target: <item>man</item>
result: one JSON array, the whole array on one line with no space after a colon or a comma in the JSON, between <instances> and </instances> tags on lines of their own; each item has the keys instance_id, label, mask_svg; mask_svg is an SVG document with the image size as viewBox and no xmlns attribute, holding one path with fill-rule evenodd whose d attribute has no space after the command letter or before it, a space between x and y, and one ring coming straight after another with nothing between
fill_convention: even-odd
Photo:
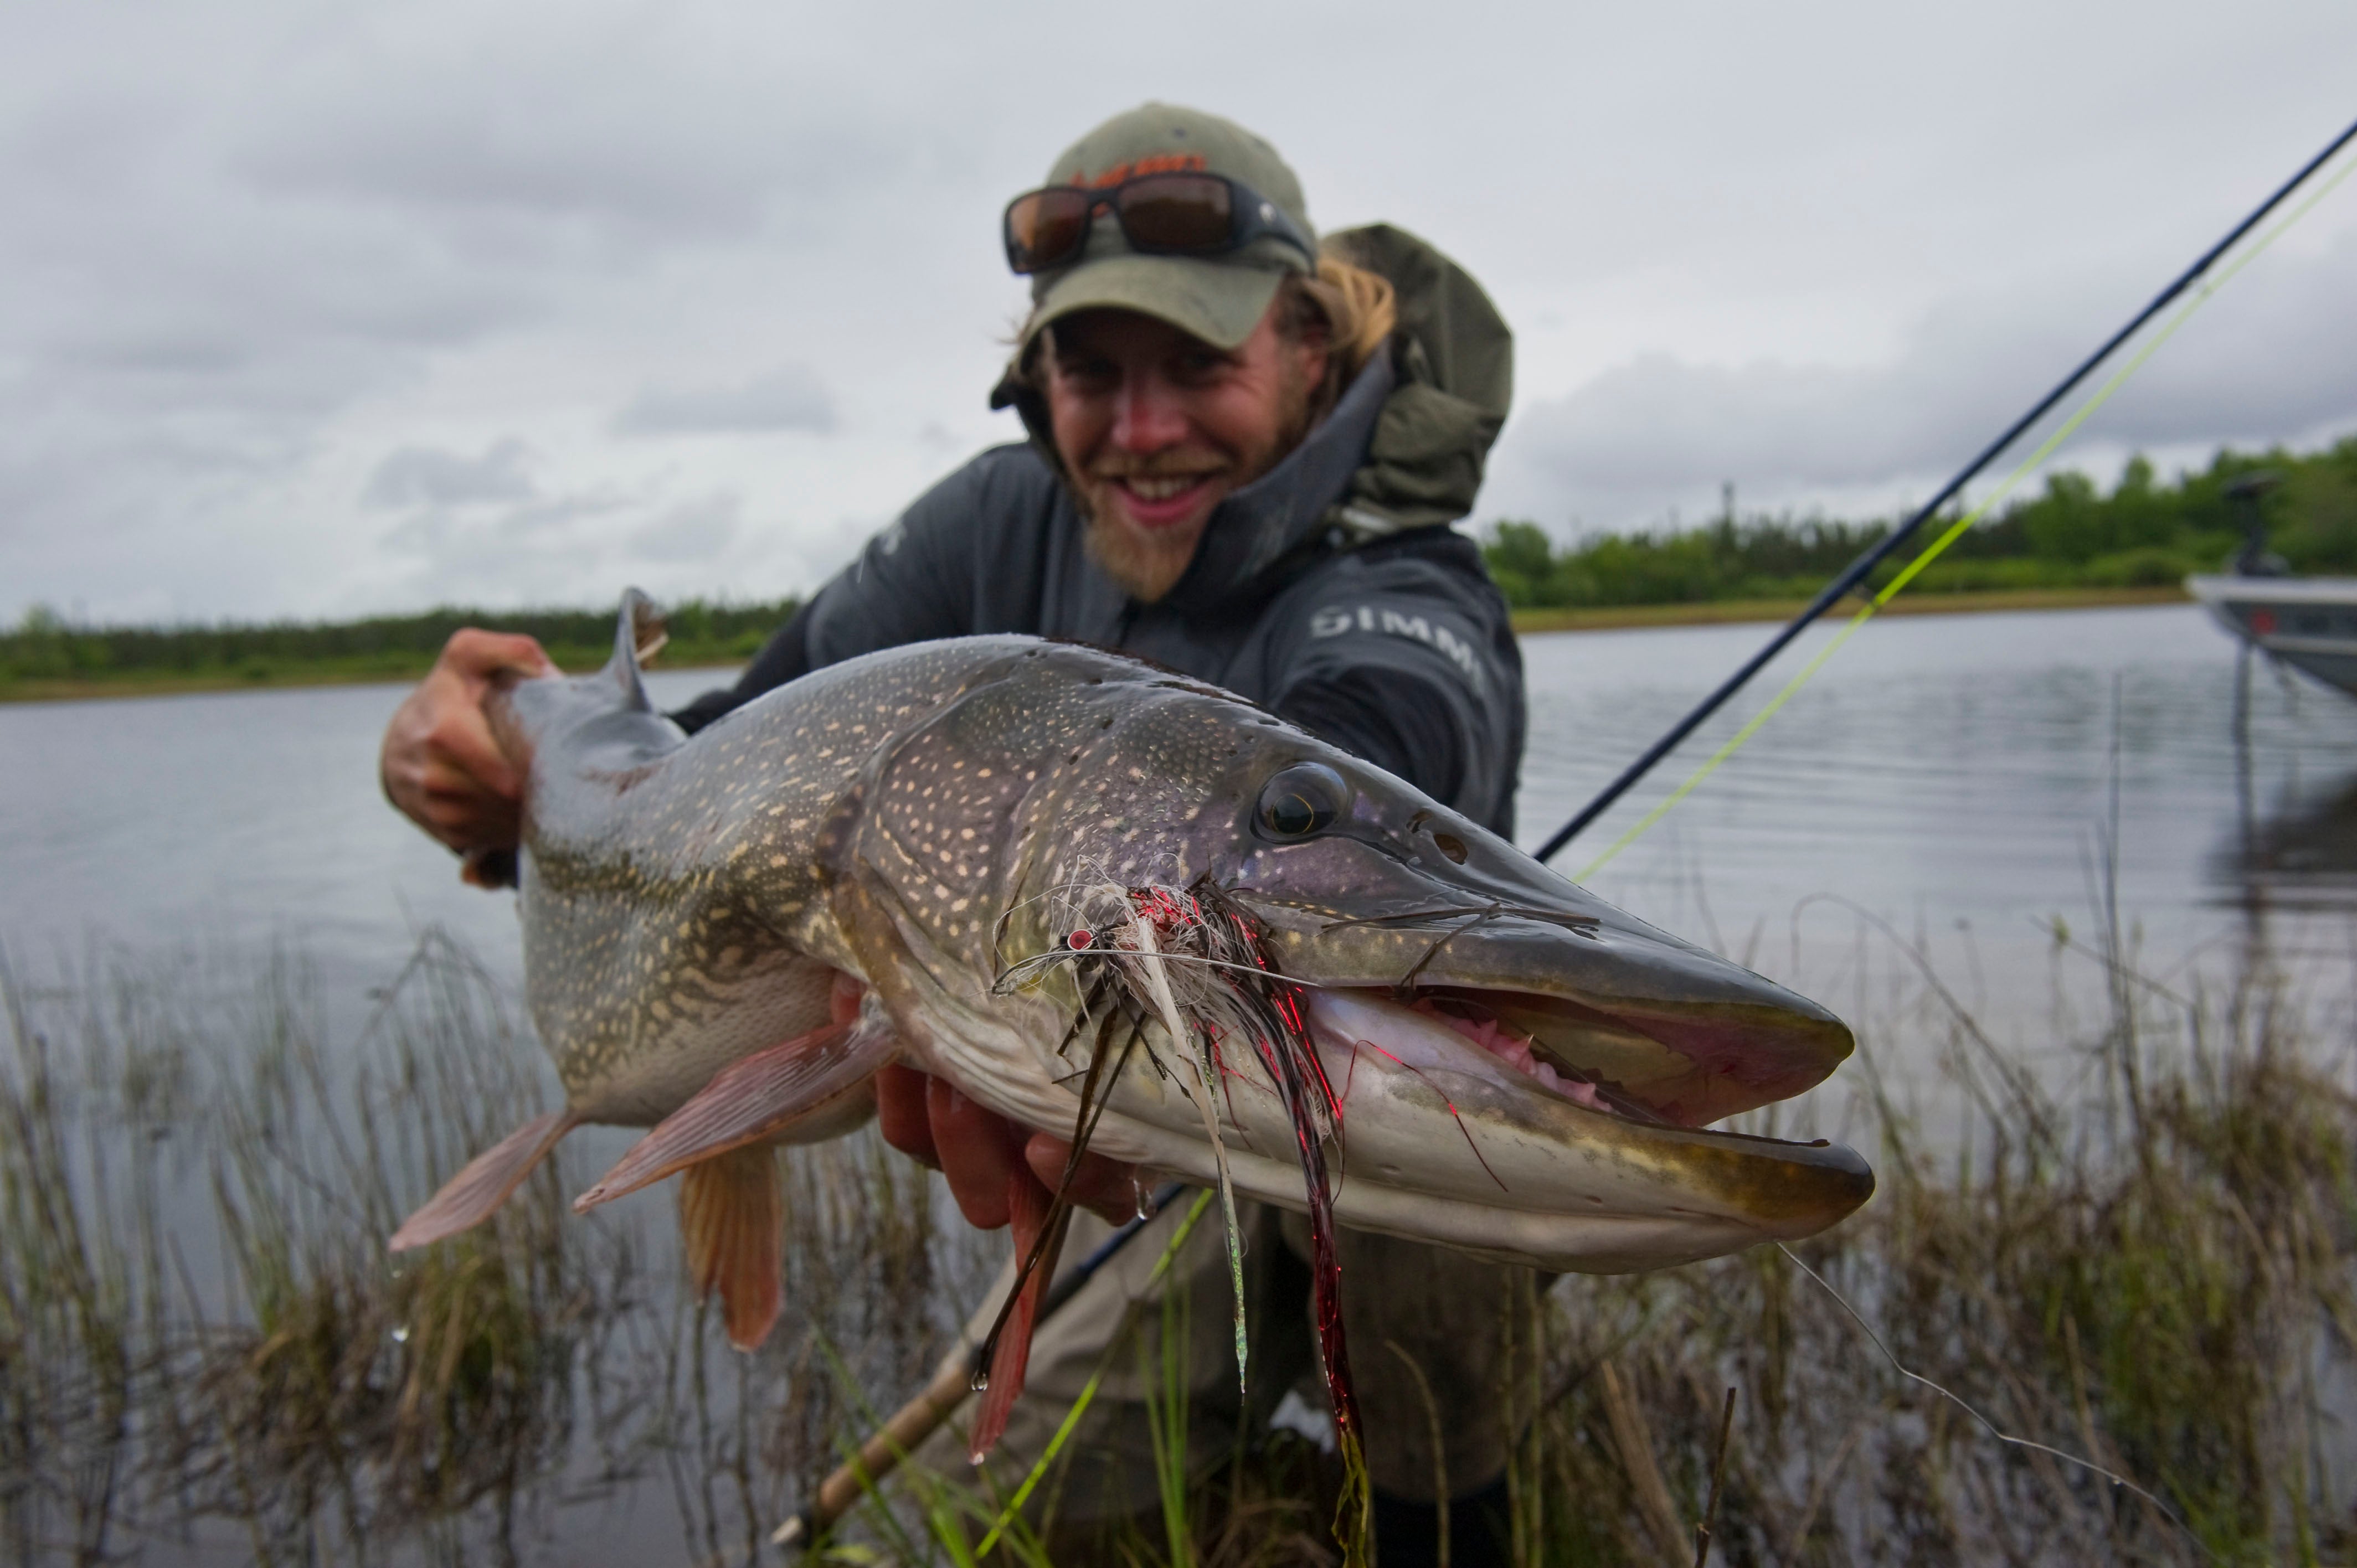
<instances>
[{"instance_id":1,"label":"man","mask_svg":"<svg viewBox=\"0 0 2357 1568\"><path fill-rule=\"evenodd\" d=\"M982 454L920 499L775 636L733 689L709 693L674 716L692 731L805 671L875 650L937 637L1013 631L1071 638L1126 650L1234 690L1507 833L1524 726L1521 667L1504 607L1472 544L1447 526L1469 511L1511 393L1511 338L1478 285L1417 239L1380 226L1315 240L1297 178L1268 145L1227 120L1153 103L1097 127L1056 161L1046 187L1009 204L1004 235L1011 265L1031 279L1033 307L992 405L1017 409L1030 439ZM1456 1563L1483 1561L1501 1481L1530 1335L1512 1322L1526 1274L1386 1238L1343 1237L1348 1328L1387 1565L1432 1554L1437 1499L1452 1496ZM1253 1409L1242 1410L1227 1334L1231 1288L1217 1226L1200 1228L1172 1275L1189 1305L1189 1466L1200 1474L1312 1369L1303 1228L1257 1206L1247 1218ZM461 631L388 728L382 771L393 801L448 844L471 854L514 843L517 781L481 723L480 694L495 671L546 668L531 639ZM878 1079L879 1122L889 1143L943 1169L969 1221L1004 1226L1007 1176L1024 1164L1051 1186L1063 1170L1063 1144L1019 1131L910 1069L890 1069ZM1026 1393L993 1464L1017 1477L1040 1453L1168 1239L1175 1214L1154 1224L1038 1336ZM1092 1528L1157 1506L1138 1357L1120 1346L1060 1487L1059 1529ZM1101 1215L1122 1219L1137 1202L1137 1175L1099 1159L1087 1165L1082 1197ZM1081 1257L1105 1231L1080 1225L1065 1255Z\"/></svg>"}]
</instances>

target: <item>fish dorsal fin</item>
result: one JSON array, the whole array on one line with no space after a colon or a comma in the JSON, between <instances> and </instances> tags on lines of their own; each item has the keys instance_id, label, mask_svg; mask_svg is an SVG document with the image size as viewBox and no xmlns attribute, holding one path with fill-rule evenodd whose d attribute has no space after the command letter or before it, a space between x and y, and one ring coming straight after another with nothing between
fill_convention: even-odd
<instances>
[{"instance_id":1,"label":"fish dorsal fin","mask_svg":"<svg viewBox=\"0 0 2357 1568\"><path fill-rule=\"evenodd\" d=\"M652 600L634 586L625 589L618 617L614 650L604 673L619 686L628 709L651 713L653 706L642 684L642 665L652 659L668 639L663 615Z\"/></svg>"}]
</instances>

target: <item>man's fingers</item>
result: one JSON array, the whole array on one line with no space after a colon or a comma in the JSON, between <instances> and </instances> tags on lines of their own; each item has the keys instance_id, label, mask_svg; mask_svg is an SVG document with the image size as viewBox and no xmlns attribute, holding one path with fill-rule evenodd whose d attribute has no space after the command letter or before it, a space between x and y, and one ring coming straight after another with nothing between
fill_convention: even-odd
<instances>
[{"instance_id":1,"label":"man's fingers","mask_svg":"<svg viewBox=\"0 0 2357 1568\"><path fill-rule=\"evenodd\" d=\"M942 1169L942 1162L934 1144L927 1102L929 1077L916 1069L896 1063L880 1069L875 1079L878 1130L889 1146L934 1169Z\"/></svg>"},{"instance_id":2,"label":"man's fingers","mask_svg":"<svg viewBox=\"0 0 2357 1568\"><path fill-rule=\"evenodd\" d=\"M1084 1151L1074 1171L1069 1195L1074 1203L1117 1225L1132 1218L1137 1211L1142 1174L1137 1166ZM1063 1181L1071 1145L1047 1133L1033 1133L1024 1146L1024 1157L1034 1175L1052 1194Z\"/></svg>"},{"instance_id":3,"label":"man's fingers","mask_svg":"<svg viewBox=\"0 0 2357 1568\"><path fill-rule=\"evenodd\" d=\"M522 796L522 779L498 744L484 715L479 696L450 702L438 711L424 740L429 778L437 770L447 779L454 775L491 794L511 799Z\"/></svg>"},{"instance_id":4,"label":"man's fingers","mask_svg":"<svg viewBox=\"0 0 2357 1568\"><path fill-rule=\"evenodd\" d=\"M952 1193L965 1219L978 1229L996 1230L1008 1224L1007 1181L1022 1155L1019 1137L1012 1124L940 1079L928 1079L927 1100L932 1142Z\"/></svg>"},{"instance_id":5,"label":"man's fingers","mask_svg":"<svg viewBox=\"0 0 2357 1568\"><path fill-rule=\"evenodd\" d=\"M1046 1133L1028 1133L942 1080L898 1063L880 1069L875 1080L878 1127L888 1145L944 1173L963 1217L978 1229L992 1230L1009 1224L1008 1179L1024 1167L1051 1194L1062 1185L1071 1145ZM1142 1175L1136 1166L1085 1153L1074 1171L1070 1193L1073 1201L1117 1225L1136 1212ZM843 976L836 999L838 1020L856 1013L858 984Z\"/></svg>"},{"instance_id":6,"label":"man's fingers","mask_svg":"<svg viewBox=\"0 0 2357 1568\"><path fill-rule=\"evenodd\" d=\"M504 671L533 677L560 672L536 639L527 635L496 632L466 627L452 634L436 663L467 680L481 682Z\"/></svg>"},{"instance_id":7,"label":"man's fingers","mask_svg":"<svg viewBox=\"0 0 2357 1568\"><path fill-rule=\"evenodd\" d=\"M463 851L511 847L516 842L522 779L497 743L482 709L492 679L505 671L532 677L557 672L534 638L465 628L450 637L430 674L404 700L388 725L380 757L384 791L395 806L447 845Z\"/></svg>"}]
</instances>

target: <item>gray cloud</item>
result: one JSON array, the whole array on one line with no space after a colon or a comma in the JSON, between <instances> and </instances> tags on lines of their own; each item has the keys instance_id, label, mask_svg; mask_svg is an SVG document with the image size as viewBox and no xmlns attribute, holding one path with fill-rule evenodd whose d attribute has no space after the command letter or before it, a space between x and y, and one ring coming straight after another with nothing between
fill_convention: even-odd
<instances>
[{"instance_id":1,"label":"gray cloud","mask_svg":"<svg viewBox=\"0 0 2357 1568\"><path fill-rule=\"evenodd\" d=\"M748 240L775 220L834 207L848 188L890 179L914 146L872 94L824 71L800 69L792 45L767 57L716 48L694 24L653 27L637 8L591 2L551 19L525 6L475 13L458 27L377 17L362 22L260 107L228 150L228 167L262 192L400 212L476 260L533 256L545 263L636 262L683 243Z\"/></svg>"},{"instance_id":2,"label":"gray cloud","mask_svg":"<svg viewBox=\"0 0 2357 1568\"><path fill-rule=\"evenodd\" d=\"M630 533L628 540L629 553L637 560L670 564L716 561L737 534L740 497L724 493L674 506Z\"/></svg>"},{"instance_id":3,"label":"gray cloud","mask_svg":"<svg viewBox=\"0 0 2357 1568\"><path fill-rule=\"evenodd\" d=\"M372 508L419 506L444 508L473 503L529 500L538 492L524 467L529 453L521 442L508 437L496 442L478 456L423 446L405 446L388 455L375 468L361 494L361 505Z\"/></svg>"},{"instance_id":4,"label":"gray cloud","mask_svg":"<svg viewBox=\"0 0 2357 1568\"><path fill-rule=\"evenodd\" d=\"M1923 494L1964 463L2106 336L2144 298L2083 281L2061 289L2041 284L1951 302L1919 320L1888 360L1846 367L1763 360L1728 366L1653 352L1611 368L1564 397L1534 403L1517 418L1499 453L1500 481L1484 505L1605 526L1656 521L1666 504L1703 502L1727 479L1755 499ZM2344 235L2322 252L2300 259L2271 255L2191 317L2057 456L2093 447L2107 464L2123 450L2287 440L2357 424L2357 376L2316 344L2357 342L2357 300L2344 285L2357 263L2357 235ZM2128 358L2124 353L2047 421L2049 431Z\"/></svg>"},{"instance_id":5,"label":"gray cloud","mask_svg":"<svg viewBox=\"0 0 2357 1568\"><path fill-rule=\"evenodd\" d=\"M809 366L791 363L741 383L694 389L645 389L616 416L612 426L618 434L639 435L753 433L799 430L823 434L835 428L835 413L827 390Z\"/></svg>"},{"instance_id":6,"label":"gray cloud","mask_svg":"<svg viewBox=\"0 0 2357 1568\"><path fill-rule=\"evenodd\" d=\"M1994 0L1965 16L1839 0L1795 15L1763 7L1572 9L1507 0L1445 36L1405 0L1372 0L1344 37L1320 14L1222 0L1183 38L1143 12L1074 29L1052 8L743 6L729 0L537 0L324 9L288 0L143 8L102 2L0 12L0 620L38 598L105 616L322 615L457 598L481 603L607 602L627 575L662 593L805 589L963 455L1018 433L981 403L1024 295L992 244L999 206L1092 120L1150 95L1201 102L1268 134L1298 167L1322 225L1387 218L1432 236L1481 277L1518 330L1527 402L1502 443L1483 511L1641 521L1727 478L1807 503L1935 475L2323 135L2357 33L2345 0L2283 0L2260 25L2210 5ZM2182 340L2126 398L2104 441L2296 436L2334 399L2351 323L2312 245L2296 301L2272 257ZM2003 81L1924 115L1908 66L1932 58L1950 81ZM828 440L663 441L630 432L824 429ZM1412 81L1424 100L1482 112L1405 116L1363 85ZM2309 226L2319 236L2349 231L2350 189ZM1014 80L1069 81L1070 93L1008 93ZM745 497L739 515L694 509L720 495Z\"/></svg>"}]
</instances>

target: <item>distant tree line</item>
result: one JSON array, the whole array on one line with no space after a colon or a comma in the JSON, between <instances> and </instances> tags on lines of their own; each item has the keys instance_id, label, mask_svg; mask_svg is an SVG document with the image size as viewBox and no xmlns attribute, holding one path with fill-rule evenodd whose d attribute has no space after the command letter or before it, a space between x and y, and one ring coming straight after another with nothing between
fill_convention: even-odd
<instances>
[{"instance_id":1,"label":"distant tree line","mask_svg":"<svg viewBox=\"0 0 2357 1568\"><path fill-rule=\"evenodd\" d=\"M2050 473L2041 492L1975 526L1910 585L1910 592L2172 585L2190 573L2218 570L2242 543L2242 520L2222 491L2239 475L2266 469L2284 480L2261 503L2271 549L2299 572L2357 574L2357 436L2310 455L2220 452L2206 470L2159 483L2148 460L2133 457L2110 494L2074 470ZM1783 516L1753 516L1652 532L1594 534L1565 545L1531 521L1501 521L1484 532L1482 553L1510 603L1517 607L1575 607L1806 596L1889 532L1894 521L1847 521ZM1885 585L1913 553L1912 544L1878 570L1874 586ZM1915 536L1927 546L1942 530L1934 521Z\"/></svg>"},{"instance_id":2,"label":"distant tree line","mask_svg":"<svg viewBox=\"0 0 2357 1568\"><path fill-rule=\"evenodd\" d=\"M480 625L533 635L567 669L593 667L609 656L615 630L614 609L490 610L447 607L412 615L373 617L351 621L157 626L77 626L48 607L37 607L0 637L0 683L33 681L131 679L142 677L242 680L262 682L293 675L402 676L425 668L456 628ZM671 639L662 657L673 664L735 662L746 660L798 607L797 599L734 604L694 599L665 607Z\"/></svg>"},{"instance_id":3,"label":"distant tree line","mask_svg":"<svg viewBox=\"0 0 2357 1568\"><path fill-rule=\"evenodd\" d=\"M2072 470L2049 475L2042 492L1975 526L1915 582L1921 592L2173 585L2189 573L2218 569L2241 545L2241 521L2222 491L2234 478L2265 468L2284 481L2262 500L2270 547L2298 572L2357 574L2357 436L2314 454L2220 452L2206 470L2160 483L2146 458L2133 458L2109 494ZM347 621L90 627L38 606L0 636L0 692L31 683L152 680L266 682L282 679L398 678L424 670L454 629L470 624L533 634L566 668L594 667L611 650L612 609L488 610L455 607ZM1624 606L1806 596L1888 532L1892 521L1753 515L1680 530L1596 534L1565 544L1532 521L1501 521L1483 532L1482 553L1512 606L1532 608ZM673 665L743 661L798 607L792 598L748 604L691 599L668 607L671 639L663 659ZM1894 561L1878 569L1878 587L1900 568Z\"/></svg>"}]
</instances>

